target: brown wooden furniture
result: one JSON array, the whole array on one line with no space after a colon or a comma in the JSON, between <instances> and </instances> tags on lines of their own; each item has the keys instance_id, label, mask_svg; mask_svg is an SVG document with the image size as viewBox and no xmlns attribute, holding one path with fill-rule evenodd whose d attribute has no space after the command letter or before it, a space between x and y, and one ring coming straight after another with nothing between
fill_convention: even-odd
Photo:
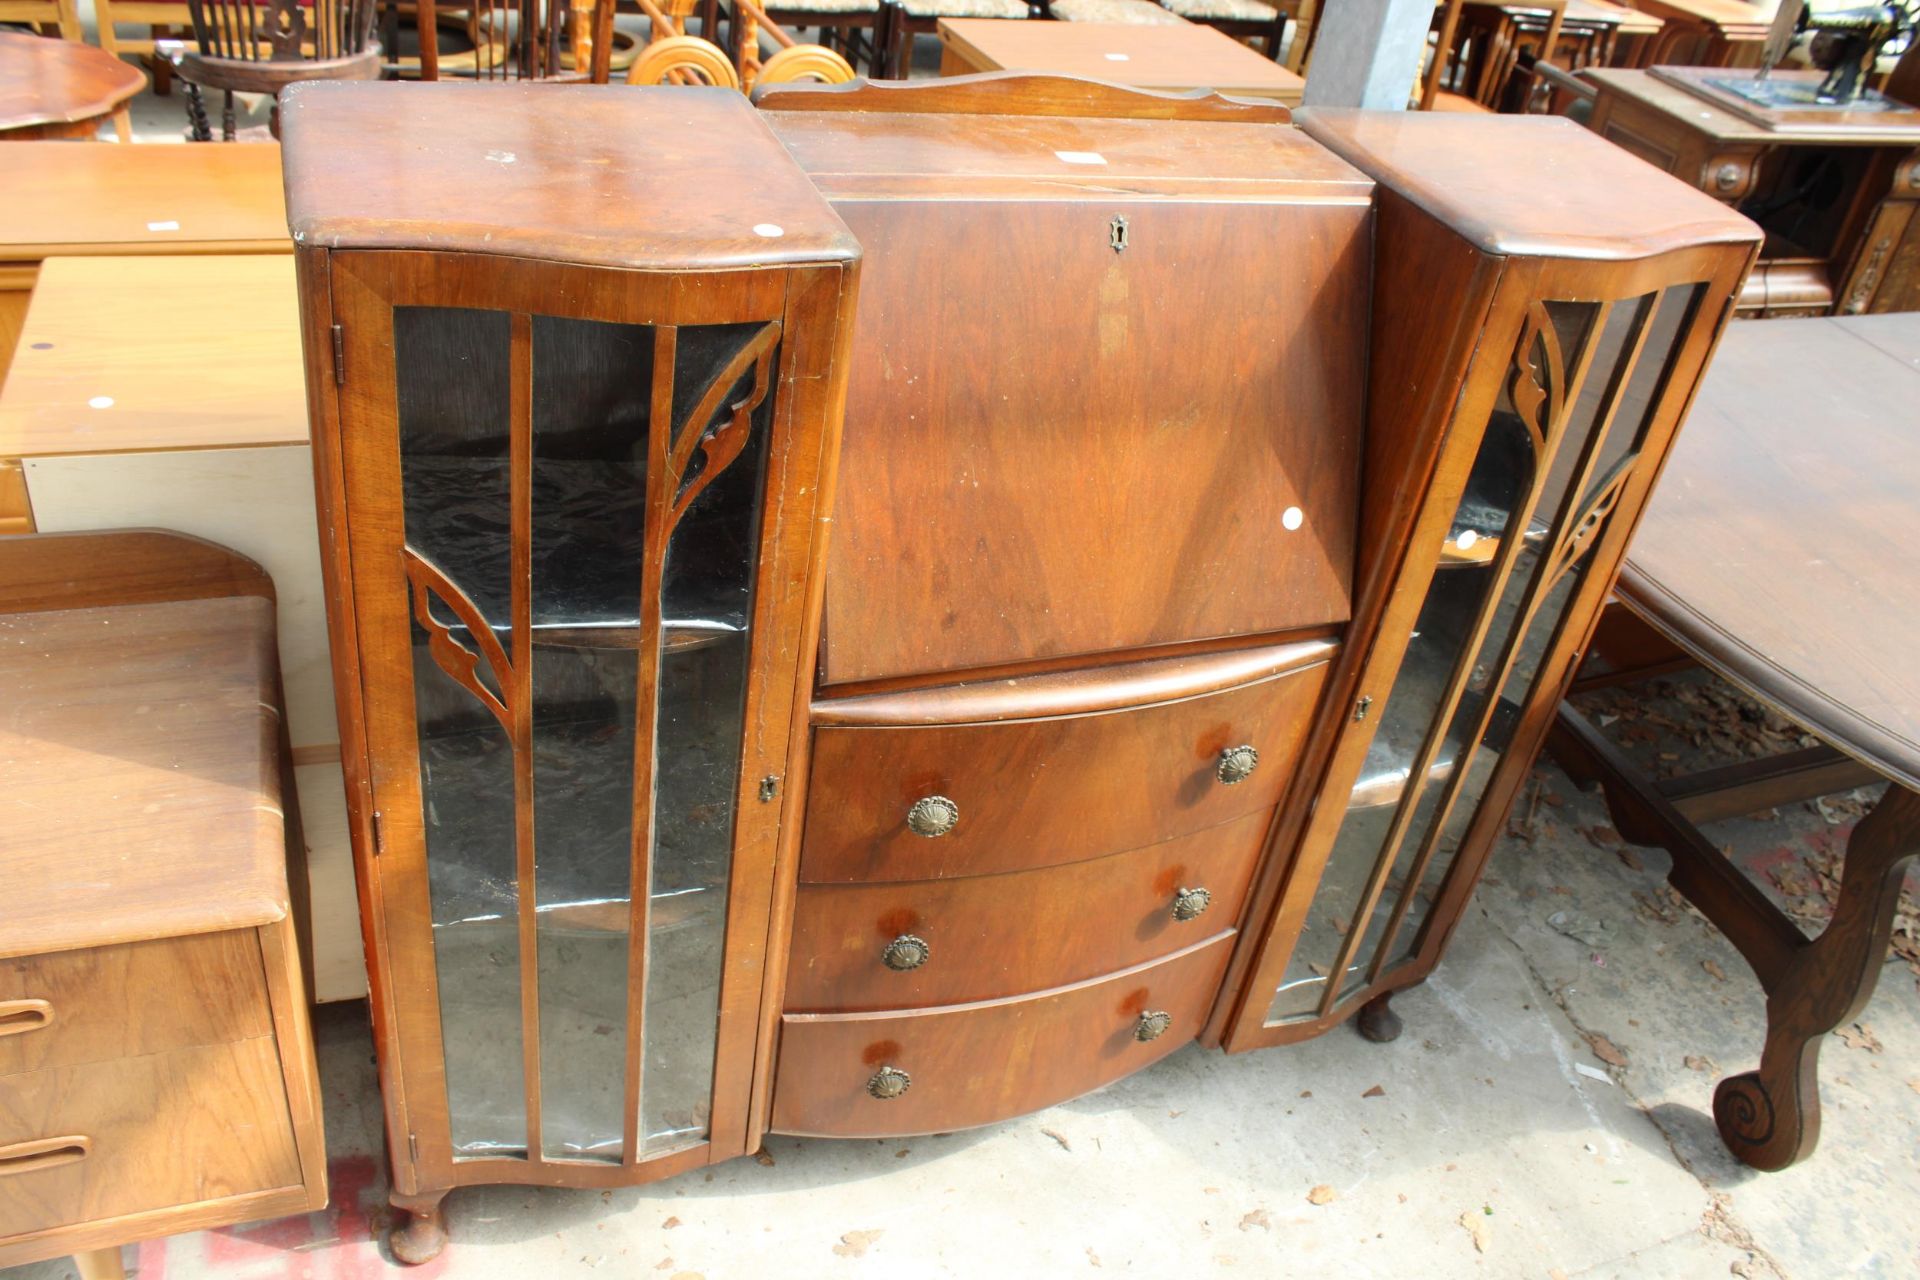
<instances>
[{"instance_id":1,"label":"brown wooden furniture","mask_svg":"<svg viewBox=\"0 0 1920 1280\"><path fill-rule=\"evenodd\" d=\"M880 22L880 32L886 44L878 76L901 80L908 79L915 35L936 33L940 21L950 18L987 19L1006 21L1024 20L1041 15L1042 0L883 0L886 10Z\"/></svg>"},{"instance_id":2,"label":"brown wooden furniture","mask_svg":"<svg viewBox=\"0 0 1920 1280\"><path fill-rule=\"evenodd\" d=\"M156 94L164 96L171 92L172 58L159 54L157 41L179 39L190 30L190 15L186 0L93 0L98 43L102 49L117 57L132 55L146 65L152 78ZM118 30L122 24L146 27L146 35L126 36Z\"/></svg>"},{"instance_id":3,"label":"brown wooden furniture","mask_svg":"<svg viewBox=\"0 0 1920 1280\"><path fill-rule=\"evenodd\" d=\"M418 78L429 81L445 78L509 82L527 80L608 83L615 44L613 25L615 0L462 0L442 6L438 0L417 0L416 25L421 32L437 32L444 17L464 21L472 51L452 59L441 58L437 39L421 39Z\"/></svg>"},{"instance_id":4,"label":"brown wooden furniture","mask_svg":"<svg viewBox=\"0 0 1920 1280\"><path fill-rule=\"evenodd\" d=\"M626 74L626 83L632 85L658 85L668 83L690 83L734 89L741 89L740 79L734 65L717 45L697 36L675 35L651 42L635 59Z\"/></svg>"},{"instance_id":5,"label":"brown wooden furniture","mask_svg":"<svg viewBox=\"0 0 1920 1280\"><path fill-rule=\"evenodd\" d=\"M728 89L315 84L290 91L285 110L289 209L301 279L323 547L351 819L363 900L396 1204L412 1213L394 1249L414 1261L440 1247L439 1202L451 1186L502 1181L602 1187L648 1180L745 1153L776 866L791 860L802 788L806 673L845 372L842 353L858 255L854 241L739 94ZM555 113L574 123L576 146L527 147L526 123ZM632 141L655 135L701 139L675 162ZM422 133L459 144L420 148Z\"/></svg>"},{"instance_id":6,"label":"brown wooden furniture","mask_svg":"<svg viewBox=\"0 0 1920 1280\"><path fill-rule=\"evenodd\" d=\"M833 84L849 82L856 76L852 63L838 51L823 44L801 44L753 0L733 0L735 58L741 86L747 92L764 79L773 84L802 80ZM765 34L777 50L764 60L761 55L761 35ZM829 28L822 27L822 37L827 39ZM854 47L852 36L842 42Z\"/></svg>"},{"instance_id":7,"label":"brown wooden furniture","mask_svg":"<svg viewBox=\"0 0 1920 1280\"><path fill-rule=\"evenodd\" d=\"M373 38L374 0L219 0L188 0L197 48L182 53L176 71L188 86L189 114L194 141L210 141L211 134L200 90L215 89L223 94L222 138L231 142L235 136L234 99L235 92L276 96L271 126L278 136L277 94L288 85L318 79L378 79L382 71L382 47Z\"/></svg>"},{"instance_id":8,"label":"brown wooden furniture","mask_svg":"<svg viewBox=\"0 0 1920 1280\"><path fill-rule=\"evenodd\" d=\"M1763 257L1741 297L1741 312L1757 316L1844 314L1912 310L1920 307L1920 125L1876 123L1871 116L1817 130L1774 131L1644 71L1593 68L1582 74L1598 91L1589 125L1600 135L1755 218L1769 234ZM1776 77L1820 76L1816 73L1776 71Z\"/></svg>"},{"instance_id":9,"label":"brown wooden furniture","mask_svg":"<svg viewBox=\"0 0 1920 1280\"><path fill-rule=\"evenodd\" d=\"M1632 0L1633 6L1663 21L1662 31L1637 65L1670 64L1728 67L1757 67L1775 10L1776 4L1751 4L1744 0Z\"/></svg>"},{"instance_id":10,"label":"brown wooden furniture","mask_svg":"<svg viewBox=\"0 0 1920 1280\"><path fill-rule=\"evenodd\" d=\"M232 148L78 147L58 142L30 142L7 145L8 198L0 201L0 388L5 379L43 260L73 254L177 254L287 252L292 246L286 235L277 146ZM0 535L33 530L32 514L18 460L0 452Z\"/></svg>"},{"instance_id":11,"label":"brown wooden furniture","mask_svg":"<svg viewBox=\"0 0 1920 1280\"><path fill-rule=\"evenodd\" d=\"M398 1203L419 1213L398 1249L422 1255L448 1186L498 1179L608 1186L751 1151L766 1132L889 1136L988 1123L1097 1087L1197 1039L1238 1049L1317 1033L1416 981L1436 964L1615 570L1622 547L1758 239L1749 222L1562 120L1312 114L1298 131L1280 104L1006 73L904 85L772 86L747 117L716 90L412 99L404 136L377 87L306 86L289 102L290 199L300 243L338 675ZM840 280L856 237L863 255L857 310L819 298L811 319L844 325L837 348L790 312L778 358L794 362L758 542L678 562L659 534L694 441L716 407L747 421L766 324L805 278ZM481 159L545 110L574 110L608 140L643 135L652 113L701 126L702 160L671 166L630 148L518 158L504 178ZM743 297L766 309L722 343L709 395L662 387L694 340L663 353L652 306L671 263L677 303L737 321ZM755 621L742 633L695 590L770 540ZM833 450L832 401L844 389L846 426L833 485L812 483ZM737 265L709 284L674 237ZM418 129L472 141L436 154L412 145ZM588 165L596 199L554 203ZM487 181L489 205L438 196Z\"/></svg>"},{"instance_id":12,"label":"brown wooden furniture","mask_svg":"<svg viewBox=\"0 0 1920 1280\"><path fill-rule=\"evenodd\" d=\"M43 263L14 364L0 395L0 455L21 483L20 502L43 532L149 525L190 533L235 549L266 568L276 584L277 628L294 778L301 800L314 948L308 974L317 1000L363 998L367 988L345 811L317 535L310 517L312 480L295 274L291 254L176 255L145 257L55 257ZM218 148L171 148L184 161ZM220 334L220 359L208 359L208 334Z\"/></svg>"},{"instance_id":13,"label":"brown wooden furniture","mask_svg":"<svg viewBox=\"0 0 1920 1280\"><path fill-rule=\"evenodd\" d=\"M884 74L884 59L889 46L886 24L894 10L880 0L774 0L759 6L760 20L794 32L817 28L819 43L841 54L853 68L858 69L864 56L870 75ZM734 46L736 62L741 62L750 33L749 24L756 20L748 7L728 1L733 20L729 25L729 40Z\"/></svg>"},{"instance_id":14,"label":"brown wooden furniture","mask_svg":"<svg viewBox=\"0 0 1920 1280\"><path fill-rule=\"evenodd\" d=\"M1004 70L1092 78L1132 87L1173 91L1201 89L1298 105L1304 88L1304 79L1213 28L1186 21L1167 26L1096 22L1007 22L992 20L941 19L942 76Z\"/></svg>"},{"instance_id":15,"label":"brown wooden furniture","mask_svg":"<svg viewBox=\"0 0 1920 1280\"><path fill-rule=\"evenodd\" d=\"M91 139L97 135L102 119L111 117L120 142L131 142L131 129L126 103L147 84L143 73L96 48L73 40L0 31L0 141Z\"/></svg>"},{"instance_id":16,"label":"brown wooden furniture","mask_svg":"<svg viewBox=\"0 0 1920 1280\"><path fill-rule=\"evenodd\" d=\"M0 0L0 23L32 25L41 35L79 42L85 38L76 0Z\"/></svg>"},{"instance_id":17,"label":"brown wooden furniture","mask_svg":"<svg viewBox=\"0 0 1920 1280\"><path fill-rule=\"evenodd\" d=\"M1567 0L1545 0L1539 7L1545 14L1544 28L1529 41L1523 22L1508 22L1489 27L1462 26L1465 0L1447 0L1436 19L1438 25L1433 50L1421 84L1418 107L1423 110L1466 111L1499 109L1524 55L1529 61L1559 47ZM1472 42L1472 67L1466 66L1462 45Z\"/></svg>"},{"instance_id":18,"label":"brown wooden furniture","mask_svg":"<svg viewBox=\"0 0 1920 1280\"><path fill-rule=\"evenodd\" d=\"M1299 15L1304 5L1310 22L1313 0L1162 0L1170 11L1190 22L1210 27L1236 40L1259 39L1266 57L1274 61L1280 60L1288 22ZM1299 71L1297 63L1292 69Z\"/></svg>"},{"instance_id":19,"label":"brown wooden furniture","mask_svg":"<svg viewBox=\"0 0 1920 1280\"><path fill-rule=\"evenodd\" d=\"M1911 497L1920 481L1920 451L1912 431L1920 390L1920 313L1735 325L1723 342L1620 578L1618 594L1627 608L1687 654L1814 734L1831 748L1657 783L1649 779L1570 707L1562 707L1552 749L1576 779L1603 782L1617 828L1630 841L1668 848L1674 859L1668 878L1740 948L1767 994L1768 1028L1759 1068L1720 1081L1712 1105L1719 1131L1736 1156L1762 1169L1783 1169L1813 1152L1819 1134L1818 1052L1827 1032L1856 1018L1871 994L1886 951L1906 867L1920 847L1920 686L1912 659L1913 557L1920 521ZM1826 931L1809 940L1692 825L1860 784L1860 766L1891 785L1848 840L1839 901ZM1804 553L1807 530L1819 530L1819 555Z\"/></svg>"},{"instance_id":20,"label":"brown wooden furniture","mask_svg":"<svg viewBox=\"0 0 1920 1280\"><path fill-rule=\"evenodd\" d=\"M326 1200L320 1101L287 876L289 827L273 638L273 587L258 566L222 548L177 534L136 531L0 539L0 684L8 693L0 744L8 781L0 796L0 875L9 903L0 917L0 1268L78 1252L84 1276L121 1276L120 1246L143 1238L317 1210Z\"/></svg>"}]
</instances>

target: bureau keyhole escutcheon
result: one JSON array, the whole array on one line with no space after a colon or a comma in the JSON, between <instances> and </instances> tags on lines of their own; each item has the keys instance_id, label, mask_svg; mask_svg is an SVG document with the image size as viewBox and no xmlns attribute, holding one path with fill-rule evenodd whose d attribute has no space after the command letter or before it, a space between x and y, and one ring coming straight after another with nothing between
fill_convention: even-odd
<instances>
[{"instance_id":1,"label":"bureau keyhole escutcheon","mask_svg":"<svg viewBox=\"0 0 1920 1280\"><path fill-rule=\"evenodd\" d=\"M1226 785L1236 785L1252 775L1259 761L1259 756L1255 747L1249 744L1242 744L1222 750L1216 768L1216 774L1220 782Z\"/></svg>"},{"instance_id":2,"label":"bureau keyhole escutcheon","mask_svg":"<svg viewBox=\"0 0 1920 1280\"><path fill-rule=\"evenodd\" d=\"M891 941L884 950L881 958L886 967L894 971L903 972L914 970L925 964L930 958L930 945L921 937L911 934L903 934Z\"/></svg>"},{"instance_id":3,"label":"bureau keyhole escutcheon","mask_svg":"<svg viewBox=\"0 0 1920 1280\"><path fill-rule=\"evenodd\" d=\"M890 1100L902 1096L911 1085L912 1077L907 1071L889 1065L880 1067L870 1078L866 1085L868 1094L877 1100Z\"/></svg>"},{"instance_id":4,"label":"bureau keyhole escutcheon","mask_svg":"<svg viewBox=\"0 0 1920 1280\"><path fill-rule=\"evenodd\" d=\"M909 809L906 820L909 831L929 839L947 835L957 824L960 814L957 804L949 798L937 794L919 798Z\"/></svg>"},{"instance_id":5,"label":"bureau keyhole escutcheon","mask_svg":"<svg viewBox=\"0 0 1920 1280\"><path fill-rule=\"evenodd\" d=\"M1170 1028L1172 1017L1168 1011L1142 1011L1138 1016L1134 1030L1135 1039L1140 1042L1150 1042L1159 1038Z\"/></svg>"}]
</instances>

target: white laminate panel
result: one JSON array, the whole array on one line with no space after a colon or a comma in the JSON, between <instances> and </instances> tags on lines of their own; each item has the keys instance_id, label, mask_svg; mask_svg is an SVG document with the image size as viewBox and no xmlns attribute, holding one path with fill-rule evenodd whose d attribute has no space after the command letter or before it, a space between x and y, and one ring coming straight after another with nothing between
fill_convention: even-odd
<instances>
[{"instance_id":1,"label":"white laminate panel","mask_svg":"<svg viewBox=\"0 0 1920 1280\"><path fill-rule=\"evenodd\" d=\"M336 763L297 766L295 772L311 889L310 912L313 935L313 981L316 998L321 1002L362 998L368 991L350 840L345 812L342 767Z\"/></svg>"},{"instance_id":2,"label":"white laminate panel","mask_svg":"<svg viewBox=\"0 0 1920 1280\"><path fill-rule=\"evenodd\" d=\"M259 562L273 579L278 603L278 636L291 742L294 747L329 745L340 741L334 707L309 448L303 444L270 447L35 457L25 461L28 492L38 528L42 533L151 526L190 533L229 547Z\"/></svg>"}]
</instances>

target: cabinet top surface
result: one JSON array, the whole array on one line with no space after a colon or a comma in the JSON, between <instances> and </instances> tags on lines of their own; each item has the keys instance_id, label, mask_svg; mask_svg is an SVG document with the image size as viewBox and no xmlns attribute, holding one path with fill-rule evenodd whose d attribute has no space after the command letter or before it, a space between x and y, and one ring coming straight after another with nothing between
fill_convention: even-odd
<instances>
[{"instance_id":1,"label":"cabinet top surface","mask_svg":"<svg viewBox=\"0 0 1920 1280\"><path fill-rule=\"evenodd\" d=\"M282 98L288 220L296 243L328 247L469 252L617 268L707 270L853 260L858 245L738 92L719 88L517 84L333 82L298 85Z\"/></svg>"},{"instance_id":2,"label":"cabinet top surface","mask_svg":"<svg viewBox=\"0 0 1920 1280\"><path fill-rule=\"evenodd\" d=\"M1071 117L791 111L768 112L766 119L802 167L831 198L925 198L1030 194L1040 198L1164 199L1175 193L1211 200L1370 203L1372 183L1359 171L1288 125Z\"/></svg>"},{"instance_id":3,"label":"cabinet top surface","mask_svg":"<svg viewBox=\"0 0 1920 1280\"><path fill-rule=\"evenodd\" d=\"M151 254L290 250L281 182L281 148L271 143L228 146L77 146L67 141L7 142L5 156L5 198L0 198L0 261L36 260L66 252Z\"/></svg>"},{"instance_id":4,"label":"cabinet top surface","mask_svg":"<svg viewBox=\"0 0 1920 1280\"><path fill-rule=\"evenodd\" d=\"M251 596L0 615L0 689L6 689L7 712L0 726L0 885L6 886L7 908L0 915L0 958L259 925L285 916L287 895L273 704L273 602Z\"/></svg>"},{"instance_id":5,"label":"cabinet top surface","mask_svg":"<svg viewBox=\"0 0 1920 1280\"><path fill-rule=\"evenodd\" d=\"M1762 233L1749 220L1696 189L1658 170L1569 120L1556 117L1310 109L1296 115L1304 130L1492 255L1629 260L1705 244L1758 242Z\"/></svg>"},{"instance_id":6,"label":"cabinet top surface","mask_svg":"<svg viewBox=\"0 0 1920 1280\"><path fill-rule=\"evenodd\" d=\"M1759 143L1764 145L1833 146L1910 146L1920 142L1920 129L1908 117L1889 120L1869 112L1835 113L1825 124L1808 118L1814 113L1804 113L1786 129L1775 128L1749 120L1701 95L1642 70L1618 68L1593 68L1581 72L1597 86L1601 94L1629 100L1666 117L1674 126L1722 143ZM1780 79L1797 79L1818 83L1821 73L1775 72ZM1721 73L1730 79L1749 77L1751 72L1732 68Z\"/></svg>"},{"instance_id":7,"label":"cabinet top surface","mask_svg":"<svg viewBox=\"0 0 1920 1280\"><path fill-rule=\"evenodd\" d=\"M1619 588L1633 609L1804 726L1911 787L1920 787L1920 666L1913 661L1916 577L1912 549L1920 540L1920 447L1913 436L1914 405L1920 402L1920 313L1735 322L1722 340L1634 538Z\"/></svg>"}]
</instances>

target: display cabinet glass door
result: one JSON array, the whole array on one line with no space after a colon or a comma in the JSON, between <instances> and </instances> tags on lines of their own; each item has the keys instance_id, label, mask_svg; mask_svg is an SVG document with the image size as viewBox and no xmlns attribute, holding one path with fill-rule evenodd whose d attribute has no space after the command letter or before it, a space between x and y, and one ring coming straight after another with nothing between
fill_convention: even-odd
<instances>
[{"instance_id":1,"label":"display cabinet glass door","mask_svg":"<svg viewBox=\"0 0 1920 1280\"><path fill-rule=\"evenodd\" d=\"M1535 675L1554 646L1589 553L1633 469L1701 288L1688 284L1613 302L1542 301L1532 304L1487 422L1471 424L1467 440L1475 453L1463 488L1447 509L1422 512L1405 572L1425 579L1424 597L1402 653L1383 644L1369 661L1393 677L1364 675L1349 734L1371 735L1356 777L1329 781L1342 789L1330 851L1264 1022L1269 1026L1323 1019L1350 1006L1397 966L1418 956L1430 911L1532 692Z\"/></svg>"},{"instance_id":2,"label":"display cabinet glass door","mask_svg":"<svg viewBox=\"0 0 1920 1280\"><path fill-rule=\"evenodd\" d=\"M744 739L742 735L780 324L644 325L456 307L398 305L392 312L398 458L418 777L452 1157L632 1163L707 1140Z\"/></svg>"}]
</instances>

